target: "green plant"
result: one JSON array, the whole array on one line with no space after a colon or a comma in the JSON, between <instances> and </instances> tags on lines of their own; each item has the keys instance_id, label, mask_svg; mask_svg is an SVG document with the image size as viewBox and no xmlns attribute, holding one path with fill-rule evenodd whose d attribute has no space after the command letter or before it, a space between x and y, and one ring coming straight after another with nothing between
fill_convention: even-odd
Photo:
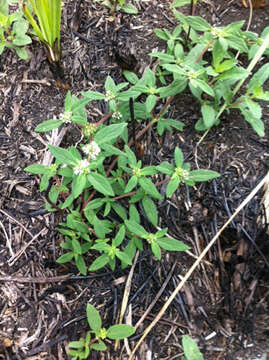
<instances>
[{"instance_id":1,"label":"green plant","mask_svg":"<svg viewBox=\"0 0 269 360\"><path fill-rule=\"evenodd\" d=\"M9 4L17 3L17 0L0 0L0 56L6 48L14 49L16 53L21 59L26 60L28 59L28 55L26 50L25 50L24 46L31 43L31 38L26 34L28 30L28 23L23 17L23 12L19 9L15 12L9 14Z\"/></svg>"},{"instance_id":2,"label":"green plant","mask_svg":"<svg viewBox=\"0 0 269 360\"><path fill-rule=\"evenodd\" d=\"M228 115L231 109L235 108L240 110L245 119L260 136L264 136L264 125L261 119L262 115L262 108L256 100L269 100L269 93L263 91L262 86L269 76L269 64L264 64L248 83L246 94L234 100L237 92L245 79L250 75L254 65L263 54L254 55L260 47L264 46L263 51L266 55L269 51L263 44L269 45L269 28L265 29L259 39L254 33L241 31L244 21L239 21L224 27L214 27L198 16L186 16L174 9L174 16L181 24L176 27L172 34L165 29L156 29L155 32L157 36L167 42L167 49L165 53L156 52L149 55L159 59L159 68L157 73L163 85L169 80L172 85L179 81L182 87L178 93L188 87L193 96L200 102L202 116L195 125L196 130L203 131L219 124L221 115L225 109ZM238 50L242 53L246 53L252 61L247 70L238 64L238 60L233 50ZM185 34L190 34L187 42ZM240 87L235 86L239 80Z\"/></svg>"},{"instance_id":3,"label":"green plant","mask_svg":"<svg viewBox=\"0 0 269 360\"><path fill-rule=\"evenodd\" d=\"M85 338L82 338L78 341L73 341L69 343L69 349L68 354L72 356L72 360L83 359L87 359L90 354L92 350L99 351L105 351L107 347L103 341L107 339L115 340L119 340L127 338L135 333L135 328L129 325L123 324L113 325L106 329L102 327L102 321L100 316L97 310L91 304L87 304L87 320L91 330L87 332Z\"/></svg>"},{"instance_id":4,"label":"green plant","mask_svg":"<svg viewBox=\"0 0 269 360\"><path fill-rule=\"evenodd\" d=\"M182 130L182 124L176 120L164 118L169 102L169 98L157 115L154 110L161 97L165 97L166 92L170 94L174 91L173 86L156 88L154 74L149 68L140 80L131 73L125 74L134 84L126 90L127 82L116 85L110 76L105 80L105 93L90 91L83 93L83 97L79 99L68 92L65 101L64 113L57 119L45 121L37 127L35 131L46 131L63 126L68 122L75 123L82 127L83 141L79 147L70 146L66 149L60 147L49 145L50 150L56 161L50 166L35 164L28 166L25 170L34 174L41 174L40 191L47 191L46 208L50 211L67 209L69 214L59 230L64 236L62 247L68 251L57 260L61 263L74 260L77 267L82 274L86 274L87 269L85 257L89 253L93 254L97 252L97 256L90 266L88 271L95 271L107 265L114 271L117 259L121 264L122 268L131 265L137 249L141 251L146 247L150 247L157 259L161 259L161 249L172 251L183 251L189 248L182 242L167 236L167 228L159 229L158 211L155 202L163 199L157 187L168 182L166 196L170 197L182 183L193 187L197 181L205 181L218 177L219 173L209 170L190 170L189 164L185 163L180 149L176 148L172 161L145 167L131 148L126 121L129 116L128 106L130 98L137 97L142 94L147 94L144 103L134 103L134 114L137 119L149 119L148 125L135 137L140 137L144 131L157 124L157 130L161 135L165 129L169 130L173 127ZM84 106L94 100L109 102L109 113L96 124L88 123ZM142 206L150 231L141 225L141 219L136 206ZM165 174L167 178L159 183L154 183L154 177L158 174ZM105 126L105 121L111 122Z\"/></svg>"},{"instance_id":5,"label":"green plant","mask_svg":"<svg viewBox=\"0 0 269 360\"><path fill-rule=\"evenodd\" d=\"M47 49L47 55L50 62L59 62L61 54L60 43L61 10L62 2L61 0L22 0L23 11L27 19L33 28L35 34L39 39L45 45ZM38 23L34 18L35 15L37 17Z\"/></svg>"},{"instance_id":6,"label":"green plant","mask_svg":"<svg viewBox=\"0 0 269 360\"><path fill-rule=\"evenodd\" d=\"M171 8L180 7L182 6L191 4L192 0L176 0L171 4ZM196 3L206 1L204 0L193 0L193 2L196 6Z\"/></svg>"},{"instance_id":7,"label":"green plant","mask_svg":"<svg viewBox=\"0 0 269 360\"><path fill-rule=\"evenodd\" d=\"M114 16L115 12L118 11L122 11L128 14L137 14L138 12L137 8L125 0L94 0L94 2L101 2L101 3L109 8L111 12L112 16Z\"/></svg>"},{"instance_id":8,"label":"green plant","mask_svg":"<svg viewBox=\"0 0 269 360\"><path fill-rule=\"evenodd\" d=\"M184 352L184 357L181 358L181 360L203 360L204 358L197 345L194 340L192 340L189 336L185 335L182 338L182 345Z\"/></svg>"}]
</instances>

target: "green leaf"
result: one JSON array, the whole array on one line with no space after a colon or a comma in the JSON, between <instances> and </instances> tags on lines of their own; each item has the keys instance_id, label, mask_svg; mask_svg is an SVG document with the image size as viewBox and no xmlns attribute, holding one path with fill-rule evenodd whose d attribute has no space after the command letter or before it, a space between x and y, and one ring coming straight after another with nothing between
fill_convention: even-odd
<instances>
[{"instance_id":1,"label":"green leaf","mask_svg":"<svg viewBox=\"0 0 269 360\"><path fill-rule=\"evenodd\" d=\"M48 147L52 155L61 163L67 164L68 165L72 165L76 164L77 160L69 151L69 150L59 147L51 145L48 145Z\"/></svg>"},{"instance_id":2,"label":"green leaf","mask_svg":"<svg viewBox=\"0 0 269 360\"><path fill-rule=\"evenodd\" d=\"M203 105L202 105L201 109L203 120L204 123L207 129L211 128L215 123L216 121L216 113L212 106L205 104Z\"/></svg>"},{"instance_id":3,"label":"green leaf","mask_svg":"<svg viewBox=\"0 0 269 360\"><path fill-rule=\"evenodd\" d=\"M245 42L240 36L236 35L229 35L229 37L226 37L226 40L229 46L234 49L244 53L246 53L248 52L248 48Z\"/></svg>"},{"instance_id":4,"label":"green leaf","mask_svg":"<svg viewBox=\"0 0 269 360\"><path fill-rule=\"evenodd\" d=\"M181 167L183 166L184 158L182 151L177 147L176 146L174 153L174 157L175 163L177 167Z\"/></svg>"},{"instance_id":5,"label":"green leaf","mask_svg":"<svg viewBox=\"0 0 269 360\"><path fill-rule=\"evenodd\" d=\"M120 229L117 233L114 239L112 244L116 247L120 246L125 237L125 227L123 226L122 225Z\"/></svg>"},{"instance_id":6,"label":"green leaf","mask_svg":"<svg viewBox=\"0 0 269 360\"><path fill-rule=\"evenodd\" d=\"M78 349L84 347L84 344L85 342L83 338L82 338L78 341L73 341L68 344L69 349L70 348L73 348Z\"/></svg>"},{"instance_id":7,"label":"green leaf","mask_svg":"<svg viewBox=\"0 0 269 360\"><path fill-rule=\"evenodd\" d=\"M72 193L75 200L83 191L85 187L87 179L85 174L80 174L76 176L75 176L72 183Z\"/></svg>"},{"instance_id":8,"label":"green leaf","mask_svg":"<svg viewBox=\"0 0 269 360\"><path fill-rule=\"evenodd\" d=\"M89 101L98 100L103 100L105 99L105 95L101 93L92 91L88 91L86 92L82 92L82 95L88 99Z\"/></svg>"},{"instance_id":9,"label":"green leaf","mask_svg":"<svg viewBox=\"0 0 269 360\"><path fill-rule=\"evenodd\" d=\"M147 112L151 112L155 106L157 101L157 97L154 95L151 95L147 96L147 97L145 105L146 103L146 110Z\"/></svg>"},{"instance_id":10,"label":"green leaf","mask_svg":"<svg viewBox=\"0 0 269 360\"><path fill-rule=\"evenodd\" d=\"M256 102L247 97L245 97L245 102L250 112L254 118L260 119L262 115L262 109L260 105Z\"/></svg>"},{"instance_id":11,"label":"green leaf","mask_svg":"<svg viewBox=\"0 0 269 360\"><path fill-rule=\"evenodd\" d=\"M179 177L175 177L171 179L170 180L167 186L166 191L166 197L170 197L177 189L178 188L181 181Z\"/></svg>"},{"instance_id":12,"label":"green leaf","mask_svg":"<svg viewBox=\"0 0 269 360\"><path fill-rule=\"evenodd\" d=\"M187 5L191 3L191 0L175 0L170 6L171 9L177 7L181 7Z\"/></svg>"},{"instance_id":13,"label":"green leaf","mask_svg":"<svg viewBox=\"0 0 269 360\"><path fill-rule=\"evenodd\" d=\"M159 88L159 94L161 99L164 98L171 96L174 96L184 91L188 83L187 79L181 79L179 80L175 80L169 85L168 86Z\"/></svg>"},{"instance_id":14,"label":"green leaf","mask_svg":"<svg viewBox=\"0 0 269 360\"><path fill-rule=\"evenodd\" d=\"M138 78L136 74L132 72L126 70L122 72L124 73L123 74L126 79L132 84L133 84L133 85L137 83L139 79Z\"/></svg>"},{"instance_id":15,"label":"green leaf","mask_svg":"<svg viewBox=\"0 0 269 360\"><path fill-rule=\"evenodd\" d=\"M185 335L182 338L182 344L184 352L184 356L186 357L186 360L204 360L204 358L197 345L194 340L192 340L189 336Z\"/></svg>"},{"instance_id":16,"label":"green leaf","mask_svg":"<svg viewBox=\"0 0 269 360\"><path fill-rule=\"evenodd\" d=\"M23 60L28 60L28 54L26 50L27 49L25 49L22 47L16 47L15 49L17 56Z\"/></svg>"},{"instance_id":17,"label":"green leaf","mask_svg":"<svg viewBox=\"0 0 269 360\"><path fill-rule=\"evenodd\" d=\"M69 262L73 259L74 255L72 252L67 252L69 253L64 254L57 259L56 262L59 263L64 263Z\"/></svg>"},{"instance_id":18,"label":"green leaf","mask_svg":"<svg viewBox=\"0 0 269 360\"><path fill-rule=\"evenodd\" d=\"M116 257L120 259L123 263L130 265L132 265L132 261L129 257L125 252L119 251L120 252L116 252Z\"/></svg>"},{"instance_id":19,"label":"green leaf","mask_svg":"<svg viewBox=\"0 0 269 360\"><path fill-rule=\"evenodd\" d=\"M78 269L82 275L86 275L87 271L86 265L84 259L81 255L76 256L78 257L75 256L75 263Z\"/></svg>"},{"instance_id":20,"label":"green leaf","mask_svg":"<svg viewBox=\"0 0 269 360\"><path fill-rule=\"evenodd\" d=\"M64 123L60 120L56 119L52 119L52 120L45 121L40 124L35 128L35 132L43 132L52 131L50 130L55 129L62 125Z\"/></svg>"},{"instance_id":21,"label":"green leaf","mask_svg":"<svg viewBox=\"0 0 269 360\"><path fill-rule=\"evenodd\" d=\"M128 337L134 334L136 330L135 329L135 328L129 325L124 324L121 324L117 325L113 325L107 329L107 336L109 339L116 340L120 340Z\"/></svg>"},{"instance_id":22,"label":"green leaf","mask_svg":"<svg viewBox=\"0 0 269 360\"><path fill-rule=\"evenodd\" d=\"M129 180L124 191L124 193L128 193L132 191L136 186L138 181L138 179L136 175L133 175Z\"/></svg>"},{"instance_id":23,"label":"green leaf","mask_svg":"<svg viewBox=\"0 0 269 360\"><path fill-rule=\"evenodd\" d=\"M247 70L241 67L236 66L231 69L226 71L225 71L219 75L219 79L223 80L227 80L231 81L231 84L233 84L239 80L246 78L249 74Z\"/></svg>"},{"instance_id":24,"label":"green leaf","mask_svg":"<svg viewBox=\"0 0 269 360\"><path fill-rule=\"evenodd\" d=\"M141 175L145 176L154 175L158 173L158 172L155 166L147 166L141 169Z\"/></svg>"},{"instance_id":25,"label":"green leaf","mask_svg":"<svg viewBox=\"0 0 269 360\"><path fill-rule=\"evenodd\" d=\"M104 225L105 225L105 220L99 220L99 219L96 215L93 220L94 229L96 234L99 238L104 239L108 230Z\"/></svg>"},{"instance_id":26,"label":"green leaf","mask_svg":"<svg viewBox=\"0 0 269 360\"><path fill-rule=\"evenodd\" d=\"M167 162L162 162L161 164L156 167L158 171L160 171L162 173L166 174L170 176L172 176L172 175L174 171L174 166Z\"/></svg>"},{"instance_id":27,"label":"green leaf","mask_svg":"<svg viewBox=\"0 0 269 360\"><path fill-rule=\"evenodd\" d=\"M202 182L210 180L216 178L220 176L220 174L216 172L211 170L202 169L200 170L194 170L190 172L190 174L189 179L194 181L197 182Z\"/></svg>"},{"instance_id":28,"label":"green leaf","mask_svg":"<svg viewBox=\"0 0 269 360\"><path fill-rule=\"evenodd\" d=\"M119 217L123 220L127 219L126 211L124 207L119 204L115 202L114 201L111 205L113 210L114 210Z\"/></svg>"},{"instance_id":29,"label":"green leaf","mask_svg":"<svg viewBox=\"0 0 269 360\"><path fill-rule=\"evenodd\" d=\"M100 130L96 133L94 137L94 141L98 143L100 145L103 143L110 143L117 139L123 132L125 129L127 125L127 123L122 123L118 124L113 124L105 127Z\"/></svg>"},{"instance_id":30,"label":"green leaf","mask_svg":"<svg viewBox=\"0 0 269 360\"><path fill-rule=\"evenodd\" d=\"M124 222L129 231L134 234L140 237L142 237L147 234L147 232L142 226L135 222L131 220L125 220Z\"/></svg>"},{"instance_id":31,"label":"green leaf","mask_svg":"<svg viewBox=\"0 0 269 360\"><path fill-rule=\"evenodd\" d=\"M129 208L129 216L130 220L134 222L139 224L140 222L140 216L138 211L137 210L135 205L131 204Z\"/></svg>"},{"instance_id":32,"label":"green leaf","mask_svg":"<svg viewBox=\"0 0 269 360\"><path fill-rule=\"evenodd\" d=\"M128 14L137 14L138 12L137 8L134 5L130 4L126 3L128 4L124 4L121 8L121 10Z\"/></svg>"},{"instance_id":33,"label":"green leaf","mask_svg":"<svg viewBox=\"0 0 269 360\"><path fill-rule=\"evenodd\" d=\"M155 73L151 70L148 68L147 68L144 74L143 78L145 79L146 83L147 86L151 87L155 87L156 80L155 75Z\"/></svg>"},{"instance_id":34,"label":"green leaf","mask_svg":"<svg viewBox=\"0 0 269 360\"><path fill-rule=\"evenodd\" d=\"M89 271L95 271L100 269L104 267L109 261L109 257L105 254L102 255L95 260L89 268Z\"/></svg>"},{"instance_id":35,"label":"green leaf","mask_svg":"<svg viewBox=\"0 0 269 360\"><path fill-rule=\"evenodd\" d=\"M160 238L162 239L157 239L156 241L160 247L166 250L171 251L185 251L190 249L190 247L186 245L182 242L172 238Z\"/></svg>"},{"instance_id":36,"label":"green leaf","mask_svg":"<svg viewBox=\"0 0 269 360\"><path fill-rule=\"evenodd\" d=\"M210 31L211 30L211 26L202 18L198 16L187 16L186 19L189 25L195 30L202 32L206 31Z\"/></svg>"},{"instance_id":37,"label":"green leaf","mask_svg":"<svg viewBox=\"0 0 269 360\"><path fill-rule=\"evenodd\" d=\"M153 242L151 245L151 249L154 255L156 256L158 260L161 260L161 249L157 242Z\"/></svg>"},{"instance_id":38,"label":"green leaf","mask_svg":"<svg viewBox=\"0 0 269 360\"><path fill-rule=\"evenodd\" d=\"M186 71L182 68L179 66L175 64L163 64L162 67L167 70L171 72L171 73L175 73L180 75L182 76L186 76Z\"/></svg>"},{"instance_id":39,"label":"green leaf","mask_svg":"<svg viewBox=\"0 0 269 360\"><path fill-rule=\"evenodd\" d=\"M154 32L156 36L163 40L167 41L169 38L163 30L159 29L155 29Z\"/></svg>"},{"instance_id":40,"label":"green leaf","mask_svg":"<svg viewBox=\"0 0 269 360\"><path fill-rule=\"evenodd\" d=\"M72 239L72 244L73 252L77 254L81 254L81 246L78 240L76 239Z\"/></svg>"},{"instance_id":41,"label":"green leaf","mask_svg":"<svg viewBox=\"0 0 269 360\"><path fill-rule=\"evenodd\" d=\"M158 215L156 207L154 202L150 197L146 196L142 199L142 204L146 215L149 221L155 226L157 226L158 222Z\"/></svg>"},{"instance_id":42,"label":"green leaf","mask_svg":"<svg viewBox=\"0 0 269 360\"><path fill-rule=\"evenodd\" d=\"M87 304L86 315L87 313L87 320L90 327L95 333L99 332L101 330L102 322L101 318L98 312L95 308L95 307L90 304Z\"/></svg>"},{"instance_id":43,"label":"green leaf","mask_svg":"<svg viewBox=\"0 0 269 360\"><path fill-rule=\"evenodd\" d=\"M226 60L224 61L220 64L216 65L215 70L220 73L225 72L223 71L227 71L233 68L237 65L237 60L233 59L229 59L231 60Z\"/></svg>"},{"instance_id":44,"label":"green leaf","mask_svg":"<svg viewBox=\"0 0 269 360\"><path fill-rule=\"evenodd\" d=\"M190 83L194 88L198 88L200 89L209 95L213 97L215 96L214 90L204 81L199 79L192 79L191 78Z\"/></svg>"},{"instance_id":45,"label":"green leaf","mask_svg":"<svg viewBox=\"0 0 269 360\"><path fill-rule=\"evenodd\" d=\"M113 93L117 93L117 88L115 83L113 79L109 76L107 76L105 83L105 90L107 91L111 91Z\"/></svg>"},{"instance_id":46,"label":"green leaf","mask_svg":"<svg viewBox=\"0 0 269 360\"><path fill-rule=\"evenodd\" d=\"M128 164L131 166L136 166L137 162L136 157L134 153L129 147L130 146L125 145L124 148L126 154L128 159Z\"/></svg>"},{"instance_id":47,"label":"green leaf","mask_svg":"<svg viewBox=\"0 0 269 360\"><path fill-rule=\"evenodd\" d=\"M93 350L100 351L104 351L108 348L107 347L104 342L99 340L99 342L97 343L92 344L91 347Z\"/></svg>"},{"instance_id":48,"label":"green leaf","mask_svg":"<svg viewBox=\"0 0 269 360\"><path fill-rule=\"evenodd\" d=\"M175 57L171 55L165 53L159 52L154 52L149 54L147 54L153 57L156 57L165 62L171 63L169 62L175 62Z\"/></svg>"},{"instance_id":49,"label":"green leaf","mask_svg":"<svg viewBox=\"0 0 269 360\"><path fill-rule=\"evenodd\" d=\"M41 164L32 164L24 169L24 171L31 172L29 173L36 174L49 174L51 172L50 168Z\"/></svg>"},{"instance_id":50,"label":"green leaf","mask_svg":"<svg viewBox=\"0 0 269 360\"><path fill-rule=\"evenodd\" d=\"M256 83L259 83L261 85L263 85L266 80L267 82L267 80L269 76L269 64L268 62L262 66L252 77L248 85L248 89L252 88Z\"/></svg>"},{"instance_id":51,"label":"green leaf","mask_svg":"<svg viewBox=\"0 0 269 360\"><path fill-rule=\"evenodd\" d=\"M254 117L250 111L240 108L241 111L245 119L252 127L257 134L262 137L265 135L264 128L264 124L261 120Z\"/></svg>"},{"instance_id":52,"label":"green leaf","mask_svg":"<svg viewBox=\"0 0 269 360\"><path fill-rule=\"evenodd\" d=\"M161 194L159 193L155 186L149 178L144 177L140 177L139 179L138 177L138 182L141 187L142 187L145 192L151 196L156 199L161 200L162 198Z\"/></svg>"},{"instance_id":53,"label":"green leaf","mask_svg":"<svg viewBox=\"0 0 269 360\"><path fill-rule=\"evenodd\" d=\"M112 188L107 178L106 178L102 175L101 174L92 172L93 173L88 174L87 177L92 186L99 192L106 196L114 196L114 193Z\"/></svg>"},{"instance_id":54,"label":"green leaf","mask_svg":"<svg viewBox=\"0 0 269 360\"><path fill-rule=\"evenodd\" d=\"M223 59L225 54L225 50L222 45L220 41L217 38L214 42L213 47L213 65L215 69L220 63Z\"/></svg>"}]
</instances>

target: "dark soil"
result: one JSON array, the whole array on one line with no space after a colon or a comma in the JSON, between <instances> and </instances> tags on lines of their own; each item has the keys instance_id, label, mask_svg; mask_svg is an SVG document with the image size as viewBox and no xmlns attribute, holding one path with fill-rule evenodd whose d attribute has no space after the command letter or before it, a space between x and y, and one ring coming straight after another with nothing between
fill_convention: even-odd
<instances>
[{"instance_id":1,"label":"dark soil","mask_svg":"<svg viewBox=\"0 0 269 360\"><path fill-rule=\"evenodd\" d=\"M44 197L39 192L39 178L23 171L26 166L43 160L48 140L46 136L33 132L40 122L61 114L66 91L58 87L47 63L44 49L36 42L29 47L30 59L27 63L18 59L12 51L5 51L0 59L0 281L0 359L68 359L66 352L69 341L79 339L88 329L85 317L85 309L88 302L96 306L100 312L105 326L117 323L128 270L112 272L106 269L86 277L80 277L75 266L69 263L64 266L54 262L62 253L59 245L62 240L56 229L63 215L56 213L35 216L44 206ZM148 336L144 345L138 352L136 359L179 359L182 355L181 336L188 333L197 341L205 359L253 360L269 351L269 271L268 267L269 239L261 222L261 191L235 219L221 236L202 264L173 302L162 319ZM160 138L152 132L142 139L146 146L144 164L155 163L171 158L174 147L178 145L193 168L209 168L223 175L216 180L198 186L194 189L182 188L172 199L158 204L162 227L168 227L170 235L192 246L191 252L196 257L239 205L266 174L268 170L269 138L269 104L263 103L263 119L266 129L264 138L259 138L236 111L223 118L220 126L211 130L196 151L196 145L202 135L194 131L194 124L200 116L199 107L187 93L175 97L168 114L186 124L183 132L166 133ZM88 0L81 1L68 0L63 8L62 41L62 55L65 78L73 94L78 95L83 91L94 90L102 91L106 77L110 75L116 82L123 82L121 58L133 54L128 65L141 75L146 67L151 65L152 59L146 54L164 48L164 43L154 35L154 28L174 29L176 22L169 8L171 1L165 0L138 1L139 15L117 14L115 25L111 20L108 10L101 5ZM135 270L129 302L132 309L132 324L139 320L153 300L172 269L172 277L150 314L138 329L137 336L130 339L129 344L132 349L145 328L156 315L181 278L193 263L194 258L187 253L165 255L160 264L147 252L140 255ZM247 20L250 12L237 0L226 1L214 0L214 8L206 3L199 4L195 12L212 23L223 25L243 19ZM254 11L250 30L259 33L269 24L269 6ZM88 119L96 123L107 112L106 106L100 103L88 106ZM127 359L126 352L115 351L111 343L106 354L92 355L91 359ZM80 133L75 126L66 131L62 145L74 144L80 140ZM183 10L187 15L189 9L187 5ZM60 277L70 275L67 280Z\"/></svg>"}]
</instances>

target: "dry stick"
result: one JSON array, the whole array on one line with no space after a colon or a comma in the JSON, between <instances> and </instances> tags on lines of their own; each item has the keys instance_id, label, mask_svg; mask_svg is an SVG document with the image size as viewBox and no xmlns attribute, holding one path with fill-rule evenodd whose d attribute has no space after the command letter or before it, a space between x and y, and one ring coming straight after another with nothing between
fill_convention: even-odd
<instances>
[{"instance_id":1,"label":"dry stick","mask_svg":"<svg viewBox=\"0 0 269 360\"><path fill-rule=\"evenodd\" d=\"M153 301L136 324L134 325L135 329L136 329L141 325L144 320L149 314L156 303L162 294L171 278L175 269L177 262L175 261L168 275L161 288L158 292Z\"/></svg>"},{"instance_id":2,"label":"dry stick","mask_svg":"<svg viewBox=\"0 0 269 360\"><path fill-rule=\"evenodd\" d=\"M2 213L17 224L21 227L22 227L24 231L30 235L32 239L21 249L15 254L10 258L9 258L8 262L9 266L12 266L25 251L32 243L36 238L38 238L41 233L42 233L43 229L37 234L35 236L22 224L11 216L6 212L4 210L0 209L1 214Z\"/></svg>"},{"instance_id":3,"label":"dry stick","mask_svg":"<svg viewBox=\"0 0 269 360\"><path fill-rule=\"evenodd\" d=\"M125 287L122 303L119 321L118 324L121 324L127 307L129 296L131 288L131 283L135 267L138 259L139 253L137 250L135 258L128 276ZM115 345L115 349L116 351L119 345L119 340L116 340Z\"/></svg>"},{"instance_id":4,"label":"dry stick","mask_svg":"<svg viewBox=\"0 0 269 360\"><path fill-rule=\"evenodd\" d=\"M52 283L58 283L63 281L67 281L73 276L71 275L66 275L62 276L59 276L47 278L47 277L22 277L2 276L0 276L0 281L7 282L29 283L37 283L41 284Z\"/></svg>"},{"instance_id":5,"label":"dry stick","mask_svg":"<svg viewBox=\"0 0 269 360\"><path fill-rule=\"evenodd\" d=\"M267 174L240 205L233 214L213 238L205 248L186 274L177 287L173 292L167 301L157 315L153 322L147 327L139 341L136 345L128 359L128 360L132 360L137 350L147 335L151 330L158 322L161 318L175 297L190 277L208 251L213 246L215 242L223 231L246 205L255 195L263 186L269 179L269 171Z\"/></svg>"}]
</instances>

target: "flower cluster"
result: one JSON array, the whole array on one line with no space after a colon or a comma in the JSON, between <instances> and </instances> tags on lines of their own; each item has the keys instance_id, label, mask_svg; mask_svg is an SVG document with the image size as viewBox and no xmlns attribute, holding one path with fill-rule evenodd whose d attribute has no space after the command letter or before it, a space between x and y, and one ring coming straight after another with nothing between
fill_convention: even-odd
<instances>
[{"instance_id":1,"label":"flower cluster","mask_svg":"<svg viewBox=\"0 0 269 360\"><path fill-rule=\"evenodd\" d=\"M82 160L78 160L77 164L76 165L73 169L73 171L75 175L79 175L83 174L88 173L90 172L89 168L89 164L90 165L88 160L86 159Z\"/></svg>"},{"instance_id":2,"label":"flower cluster","mask_svg":"<svg viewBox=\"0 0 269 360\"><path fill-rule=\"evenodd\" d=\"M109 90L107 91L106 92L105 97L105 101L108 101L113 99L117 96L114 94Z\"/></svg>"},{"instance_id":3,"label":"flower cluster","mask_svg":"<svg viewBox=\"0 0 269 360\"><path fill-rule=\"evenodd\" d=\"M65 112L60 114L59 119L64 123L71 123L72 113L71 111L65 111Z\"/></svg>"},{"instance_id":4,"label":"flower cluster","mask_svg":"<svg viewBox=\"0 0 269 360\"><path fill-rule=\"evenodd\" d=\"M95 141L90 142L92 143L87 144L82 147L82 151L87 155L88 155L89 159L96 160L96 159L98 155L101 151L100 147L98 145Z\"/></svg>"},{"instance_id":5,"label":"flower cluster","mask_svg":"<svg viewBox=\"0 0 269 360\"><path fill-rule=\"evenodd\" d=\"M97 130L97 126L94 124L86 124L83 128L83 135L87 137L89 137L95 134L96 130Z\"/></svg>"},{"instance_id":6,"label":"flower cluster","mask_svg":"<svg viewBox=\"0 0 269 360\"><path fill-rule=\"evenodd\" d=\"M122 118L122 114L118 111L117 111L113 113L112 116L113 119L120 120Z\"/></svg>"}]
</instances>

